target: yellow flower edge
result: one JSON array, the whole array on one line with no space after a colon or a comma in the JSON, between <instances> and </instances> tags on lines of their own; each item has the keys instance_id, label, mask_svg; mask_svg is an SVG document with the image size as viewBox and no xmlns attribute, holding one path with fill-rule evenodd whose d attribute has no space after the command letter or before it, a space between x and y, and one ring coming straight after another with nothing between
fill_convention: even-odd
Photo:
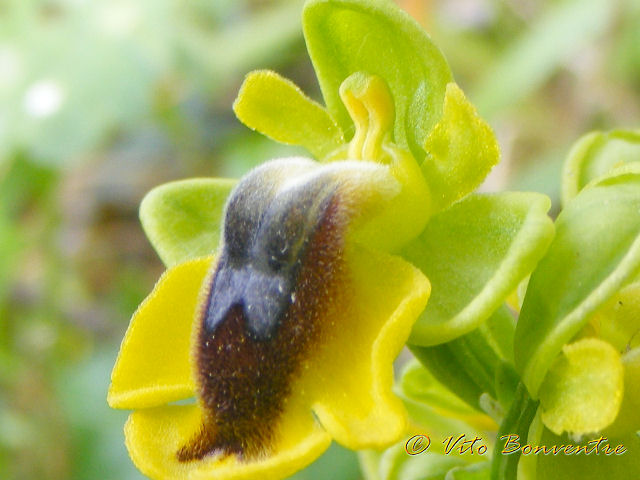
<instances>
[{"instance_id":1,"label":"yellow flower edge","mask_svg":"<svg viewBox=\"0 0 640 480\"><path fill-rule=\"evenodd\" d=\"M352 449L382 447L396 441L405 430L405 411L401 402L391 391L393 380L392 362L406 341L414 321L425 306L430 292L429 282L420 271L401 258L352 245L346 251L349 279L345 287L345 292L331 309L327 339L303 364L277 425L277 440L269 455L242 461L234 456L210 455L201 460L182 462L177 459L176 451L191 439L201 422L203 410L197 405L163 405L176 400L193 396L191 343L194 318L199 310L201 286L212 264L212 258L199 259L175 266L167 271L133 317L114 370L108 403L113 407L138 409L130 417L125 428L126 443L133 461L142 472L156 479L175 478L283 478L314 461L328 446L332 438ZM158 359L166 364L160 365L149 359Z\"/></svg>"},{"instance_id":2,"label":"yellow flower edge","mask_svg":"<svg viewBox=\"0 0 640 480\"><path fill-rule=\"evenodd\" d=\"M244 479L279 479L289 476L313 461L324 452L331 442L331 436L317 424L308 410L298 402L296 405L289 404L280 427L280 439L275 447L275 454L254 461L242 462L234 456L221 457L213 455L199 461L181 462L177 459L176 453L193 434L201 424L201 409L195 405L185 406L169 406L137 411L131 414L125 426L126 446L135 465L146 475L156 480L193 479L239 480Z\"/></svg>"},{"instance_id":3,"label":"yellow flower edge","mask_svg":"<svg viewBox=\"0 0 640 480\"><path fill-rule=\"evenodd\" d=\"M107 401L112 408L129 409L154 407L193 396L194 386L190 365L191 333L195 312L200 300L200 287L213 262L213 257L205 257L180 264L168 270L161 276L151 293L142 303L134 314L121 345L120 351L112 372Z\"/></svg>"},{"instance_id":4,"label":"yellow flower edge","mask_svg":"<svg viewBox=\"0 0 640 480\"><path fill-rule=\"evenodd\" d=\"M425 307L430 291L430 284L422 272L398 257L357 247L347 254L352 281L353 299L344 311L344 325L336 325L337 329L346 329L345 335L334 335L315 363L315 370L305 377L300 387L313 393L313 411L323 426L339 443L352 449L380 448L397 440L406 427L405 411L401 401L392 393L393 375L393 361L405 343L415 320ZM334 384L332 389L323 388L328 384Z\"/></svg>"}]
</instances>

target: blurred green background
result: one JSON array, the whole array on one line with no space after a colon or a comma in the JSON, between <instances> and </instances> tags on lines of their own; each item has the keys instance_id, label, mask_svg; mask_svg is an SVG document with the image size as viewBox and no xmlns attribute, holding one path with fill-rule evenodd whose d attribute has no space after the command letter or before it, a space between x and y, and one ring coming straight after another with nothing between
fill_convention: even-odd
<instances>
[{"instance_id":1,"label":"blurred green background","mask_svg":"<svg viewBox=\"0 0 640 480\"><path fill-rule=\"evenodd\" d=\"M141 479L124 450L122 429L127 413L108 409L105 399L110 372L130 316L164 269L138 224L137 208L146 191L161 182L195 176L238 176L266 159L300 152L275 144L244 128L234 117L230 107L246 71L269 67L292 79L315 99L321 99L299 26L302 0L0 0L0 479ZM557 210L560 166L572 142L588 130L638 126L640 117L640 0L432 0L398 0L402 7L422 23L448 58L456 79L497 133L504 157L483 188L536 190L550 194ZM320 461L295 477L300 480L360 478L354 454L334 447Z\"/></svg>"}]
</instances>

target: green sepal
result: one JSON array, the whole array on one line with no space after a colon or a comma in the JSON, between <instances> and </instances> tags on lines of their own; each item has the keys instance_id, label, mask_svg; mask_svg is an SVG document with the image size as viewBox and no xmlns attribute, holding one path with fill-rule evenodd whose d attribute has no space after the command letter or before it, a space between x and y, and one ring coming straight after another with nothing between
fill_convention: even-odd
<instances>
[{"instance_id":1,"label":"green sepal","mask_svg":"<svg viewBox=\"0 0 640 480\"><path fill-rule=\"evenodd\" d=\"M247 126L281 143L304 146L313 156L320 160L344 143L343 133L325 109L305 95L295 84L272 71L262 70L249 73L244 80L233 106L237 118Z\"/></svg>"},{"instance_id":2,"label":"green sepal","mask_svg":"<svg viewBox=\"0 0 640 480\"><path fill-rule=\"evenodd\" d=\"M640 161L640 131L615 130L608 132L592 132L579 139L572 148L564 165L562 177L562 199L564 206L583 188L591 181L600 176L605 174L616 166L635 161Z\"/></svg>"},{"instance_id":3,"label":"green sepal","mask_svg":"<svg viewBox=\"0 0 640 480\"><path fill-rule=\"evenodd\" d=\"M563 210L556 220L556 235L547 253L531 276L516 330L514 342L515 365L532 396L537 398L539 388L548 370L565 343L569 342L585 325L593 314L636 276L640 265L640 164L633 163L589 184Z\"/></svg>"},{"instance_id":4,"label":"green sepal","mask_svg":"<svg viewBox=\"0 0 640 480\"><path fill-rule=\"evenodd\" d=\"M424 347L409 345L409 349L422 364L433 374L436 379L469 405L480 410L479 399L485 391L494 388L489 374L483 370L483 366L475 364L477 360L473 354L467 350L465 343L458 339L445 344L429 347ZM472 372L467 371L467 367L471 365L470 361L474 362L473 366L481 373L478 377L474 377Z\"/></svg>"},{"instance_id":5,"label":"green sepal","mask_svg":"<svg viewBox=\"0 0 640 480\"><path fill-rule=\"evenodd\" d=\"M168 267L199 257L210 255L217 250L220 239L225 201L236 182L236 180L195 178L187 180L171 182L157 187L147 193L140 206L140 219L146 234L164 264Z\"/></svg>"},{"instance_id":6,"label":"green sepal","mask_svg":"<svg viewBox=\"0 0 640 480\"><path fill-rule=\"evenodd\" d=\"M391 2L380 0L313 0L306 3L303 13L303 30L307 45L328 110L349 139L354 131L353 124L339 96L339 87L347 77L356 72L363 72L383 78L390 87L395 105L394 143L410 150L419 162L425 156L422 148L427 134L441 117L446 85L453 79L444 57L420 26L406 13Z\"/></svg>"},{"instance_id":7,"label":"green sepal","mask_svg":"<svg viewBox=\"0 0 640 480\"><path fill-rule=\"evenodd\" d=\"M504 389L509 388L504 382L511 383L511 379L514 375L503 371L512 369L501 352L503 348L500 336L495 334L501 327L513 333L513 320L506 306L501 306L479 329L446 343L428 347L409 345L410 350L422 364L426 366L436 379L471 406L479 410L481 409L481 395L487 394L494 399L504 398L509 402L510 398L502 394ZM509 338L511 334L507 334L505 338ZM501 382L498 388L496 382ZM500 397L497 393L500 388Z\"/></svg>"},{"instance_id":8,"label":"green sepal","mask_svg":"<svg viewBox=\"0 0 640 480\"><path fill-rule=\"evenodd\" d=\"M407 365L403 370L397 385L397 393L403 401L408 412L411 424L417 426L423 434L429 435L433 439L443 439L455 432L463 432L468 436L482 436L482 432L494 426L492 420L477 409L472 407L437 380L432 373L416 360ZM433 442L429 450L438 453L444 453L444 445L439 442Z\"/></svg>"},{"instance_id":9,"label":"green sepal","mask_svg":"<svg viewBox=\"0 0 640 480\"><path fill-rule=\"evenodd\" d=\"M425 346L434 345L451 340L475 329L493 313L517 287L520 281L531 272L544 253L553 235L553 224L546 214L551 202L546 196L533 193L507 192L496 194L471 195L431 218L422 234L403 249L402 256L422 270L432 283L432 293L428 305L414 326L408 343Z\"/></svg>"},{"instance_id":10,"label":"green sepal","mask_svg":"<svg viewBox=\"0 0 640 480\"><path fill-rule=\"evenodd\" d=\"M441 210L473 191L480 185L493 166L499 162L500 154L499 147L490 126L480 118L472 104L467 100L462 91L454 82L447 85L444 101L444 109L442 117L429 134L424 145L426 156L421 168L426 180L430 187L435 211Z\"/></svg>"},{"instance_id":11,"label":"green sepal","mask_svg":"<svg viewBox=\"0 0 640 480\"><path fill-rule=\"evenodd\" d=\"M619 353L607 342L594 338L585 338L573 343L565 345L544 379L539 392L542 420L547 428L559 435L566 431L572 434L580 435L600 431L613 423L619 411L623 396L624 382L624 369Z\"/></svg>"},{"instance_id":12,"label":"green sepal","mask_svg":"<svg viewBox=\"0 0 640 480\"><path fill-rule=\"evenodd\" d=\"M624 287L619 291L602 307L596 313L590 322L594 327L599 337L612 345L619 351L624 351L640 347L640 313L640 283L635 279L633 283Z\"/></svg>"}]
</instances>

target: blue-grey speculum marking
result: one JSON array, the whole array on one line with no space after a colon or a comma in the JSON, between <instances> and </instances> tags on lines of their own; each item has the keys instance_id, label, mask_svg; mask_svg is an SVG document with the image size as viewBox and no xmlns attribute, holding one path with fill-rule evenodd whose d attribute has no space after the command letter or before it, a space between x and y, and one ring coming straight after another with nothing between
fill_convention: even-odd
<instances>
[{"instance_id":1,"label":"blue-grey speculum marking","mask_svg":"<svg viewBox=\"0 0 640 480\"><path fill-rule=\"evenodd\" d=\"M262 169L257 169L241 180L233 192L226 209L223 235L224 241L209 299L204 324L206 330L213 333L232 307L239 306L243 309L249 335L258 340L268 340L276 332L281 315L295 299L294 289L298 272L308 243L335 191L335 183L329 175L309 175L307 180L297 181L291 185L265 185L265 176Z\"/></svg>"}]
</instances>

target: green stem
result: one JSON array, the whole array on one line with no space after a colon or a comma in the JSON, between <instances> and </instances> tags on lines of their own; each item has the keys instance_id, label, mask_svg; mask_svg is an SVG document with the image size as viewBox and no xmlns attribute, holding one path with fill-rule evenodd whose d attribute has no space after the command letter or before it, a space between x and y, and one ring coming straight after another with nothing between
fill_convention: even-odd
<instances>
[{"instance_id":1,"label":"green stem","mask_svg":"<svg viewBox=\"0 0 640 480\"><path fill-rule=\"evenodd\" d=\"M514 435L518 436L520 444L525 445L530 426L535 416L538 406L538 402L531 399L527 390L521 381L516 390L515 396L510 408L499 429L497 436L492 463L491 480L516 480L518 464L521 454L521 450L508 454L502 453L505 449L507 441Z\"/></svg>"}]
</instances>

